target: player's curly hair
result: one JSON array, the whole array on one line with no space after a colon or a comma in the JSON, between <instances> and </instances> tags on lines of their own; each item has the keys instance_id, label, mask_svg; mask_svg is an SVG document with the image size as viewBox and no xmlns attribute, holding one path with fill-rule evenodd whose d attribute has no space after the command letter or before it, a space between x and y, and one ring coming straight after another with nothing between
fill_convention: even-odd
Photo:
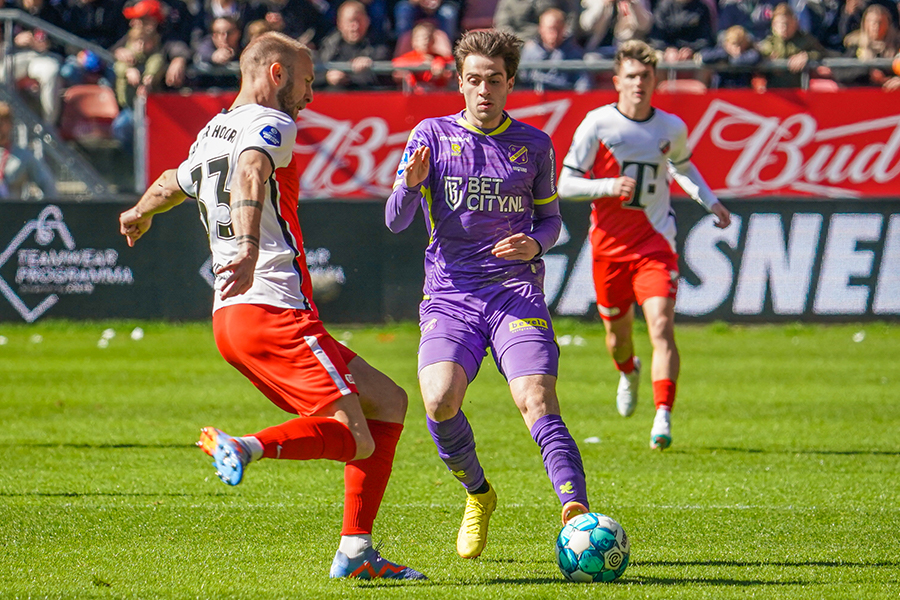
<instances>
[{"instance_id":1,"label":"player's curly hair","mask_svg":"<svg viewBox=\"0 0 900 600\"><path fill-rule=\"evenodd\" d=\"M628 59L632 59L656 69L658 59L656 53L652 47L643 41L637 40L628 40L619 46L614 58L614 64L615 72L618 73L623 63Z\"/></svg>"},{"instance_id":2,"label":"player's curly hair","mask_svg":"<svg viewBox=\"0 0 900 600\"><path fill-rule=\"evenodd\" d=\"M494 58L503 58L507 79L515 78L520 60L521 49L523 42L513 34L491 29L469 31L463 34L454 49L454 56L456 63L457 73L462 74L462 67L466 58L471 55L478 55L493 59Z\"/></svg>"}]
</instances>

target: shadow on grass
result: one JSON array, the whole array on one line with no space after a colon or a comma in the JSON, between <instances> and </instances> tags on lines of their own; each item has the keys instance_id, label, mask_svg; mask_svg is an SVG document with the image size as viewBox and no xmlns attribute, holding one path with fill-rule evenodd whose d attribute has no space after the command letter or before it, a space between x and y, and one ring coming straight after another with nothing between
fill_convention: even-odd
<instances>
[{"instance_id":1,"label":"shadow on grass","mask_svg":"<svg viewBox=\"0 0 900 600\"><path fill-rule=\"evenodd\" d=\"M738 561L708 560L706 561L642 561L634 562L632 566L649 567L668 567L701 566L744 567L808 567L863 568L900 567L900 561L861 562L837 561Z\"/></svg>"},{"instance_id":2,"label":"shadow on grass","mask_svg":"<svg viewBox=\"0 0 900 600\"><path fill-rule=\"evenodd\" d=\"M755 454L798 454L852 456L860 455L887 456L900 456L900 451L868 450L848 450L844 451L830 450L800 449L769 449L747 448L725 447L710 447L706 448L698 448L698 450L709 452L738 453Z\"/></svg>"},{"instance_id":3,"label":"shadow on grass","mask_svg":"<svg viewBox=\"0 0 900 600\"><path fill-rule=\"evenodd\" d=\"M751 579L745 580L722 578L700 578L696 577L684 578L671 578L636 576L621 581L622 584L632 583L644 585L673 586L696 586L700 585L707 586L753 587L758 586L804 586L815 585L815 582L797 580L787 581L770 581Z\"/></svg>"}]
</instances>

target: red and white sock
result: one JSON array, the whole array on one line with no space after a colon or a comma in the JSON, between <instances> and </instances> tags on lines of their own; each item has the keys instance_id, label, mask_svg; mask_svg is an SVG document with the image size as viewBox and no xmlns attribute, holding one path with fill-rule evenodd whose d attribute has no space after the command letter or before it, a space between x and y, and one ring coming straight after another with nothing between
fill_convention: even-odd
<instances>
[{"instance_id":1,"label":"red and white sock","mask_svg":"<svg viewBox=\"0 0 900 600\"><path fill-rule=\"evenodd\" d=\"M653 390L654 403L657 409L665 408L671 412L675 400L676 388L676 382L670 379L657 380L652 382Z\"/></svg>"},{"instance_id":2,"label":"red and white sock","mask_svg":"<svg viewBox=\"0 0 900 600\"><path fill-rule=\"evenodd\" d=\"M634 355L630 355L628 359L620 363L620 362L614 360L617 370L627 375L634 371L635 367L634 360Z\"/></svg>"}]
</instances>

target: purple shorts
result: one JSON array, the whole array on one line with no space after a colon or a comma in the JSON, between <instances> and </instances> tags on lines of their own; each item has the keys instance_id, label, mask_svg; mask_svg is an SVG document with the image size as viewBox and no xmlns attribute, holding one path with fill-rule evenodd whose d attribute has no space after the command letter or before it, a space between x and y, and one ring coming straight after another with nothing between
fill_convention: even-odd
<instances>
[{"instance_id":1,"label":"purple shorts","mask_svg":"<svg viewBox=\"0 0 900 600\"><path fill-rule=\"evenodd\" d=\"M501 374L509 381L525 375L547 374L557 376L559 351L542 289L535 284L517 281L492 284L475 292L456 292L433 295L420 304L420 323L421 335L418 359L418 370L438 362L451 361L464 367L469 383L474 379L489 346Z\"/></svg>"}]
</instances>

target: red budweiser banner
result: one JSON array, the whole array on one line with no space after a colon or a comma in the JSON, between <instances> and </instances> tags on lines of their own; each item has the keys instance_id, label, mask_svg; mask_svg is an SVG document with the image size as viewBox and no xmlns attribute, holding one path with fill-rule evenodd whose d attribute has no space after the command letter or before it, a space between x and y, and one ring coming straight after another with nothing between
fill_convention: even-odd
<instances>
[{"instance_id":1,"label":"red budweiser banner","mask_svg":"<svg viewBox=\"0 0 900 600\"><path fill-rule=\"evenodd\" d=\"M764 94L727 90L700 95L656 94L653 104L684 119L689 129L694 162L719 197L803 196L849 198L900 197L900 94L886 93L877 88L835 92L771 91ZM454 93L407 95L397 92L351 94L319 93L312 104L298 116L298 139L294 151L301 164L300 194L307 198L383 198L388 195L410 130L423 118L455 113L464 107L461 95ZM186 155L199 130L215 114L230 105L235 94L215 95L196 93L189 96L153 95L148 98L148 168L151 181L167 168L175 167ZM560 164L576 128L588 110L616 100L614 92L594 92L585 94L514 92L506 105L511 115L543 130L552 137Z\"/></svg>"}]
</instances>

